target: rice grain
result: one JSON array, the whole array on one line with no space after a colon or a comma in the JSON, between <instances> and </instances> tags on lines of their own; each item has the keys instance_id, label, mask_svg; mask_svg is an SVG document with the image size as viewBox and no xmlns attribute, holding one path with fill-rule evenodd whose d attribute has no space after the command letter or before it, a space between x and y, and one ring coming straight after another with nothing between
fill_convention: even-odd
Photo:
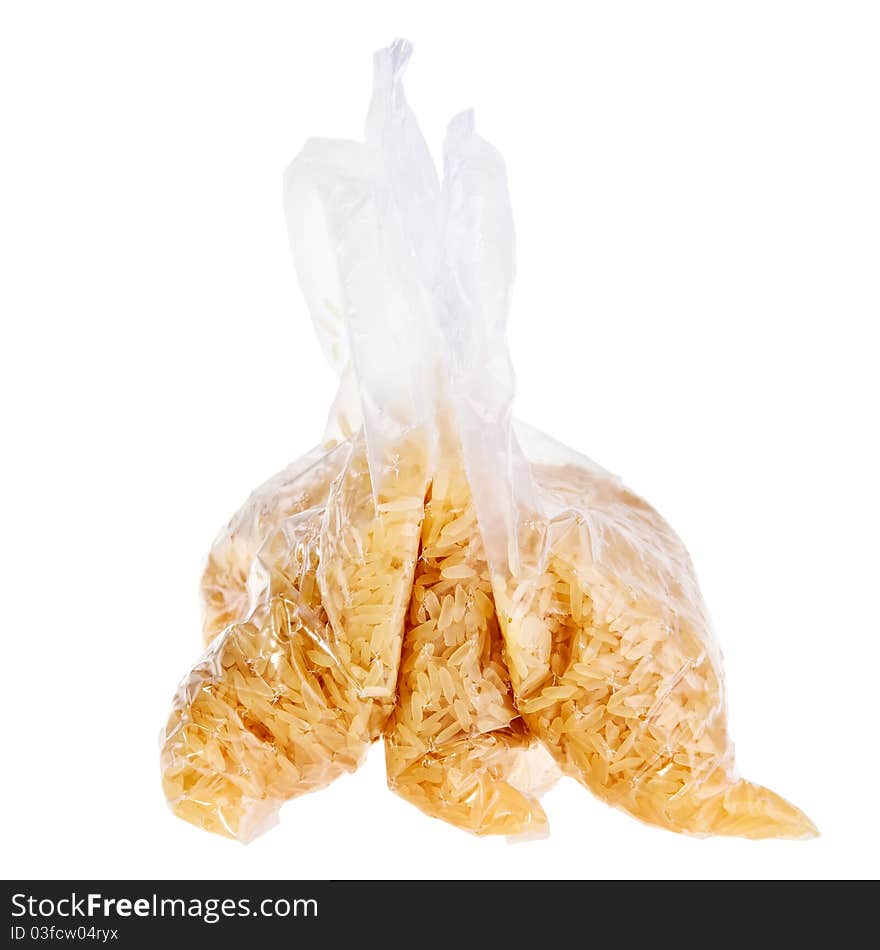
<instances>
[{"instance_id":1,"label":"rice grain","mask_svg":"<svg viewBox=\"0 0 880 950\"><path fill-rule=\"evenodd\" d=\"M533 534L520 576L495 581L511 678L519 709L529 729L543 740L561 767L603 799L650 823L697 835L718 834L752 837L813 837L816 828L802 812L771 791L739 778L735 773L733 746L728 735L721 663L689 556L674 532L653 509L606 474L586 465L532 466L546 509L559 513Z\"/></svg>"},{"instance_id":2,"label":"rice grain","mask_svg":"<svg viewBox=\"0 0 880 950\"><path fill-rule=\"evenodd\" d=\"M380 736L393 707L403 628L423 511L417 490L424 482L424 453L412 445L381 491L378 514L362 439L334 450L338 473L331 483L325 501L303 506L269 530L247 575L253 609L246 618L227 625L177 691L165 732L161 756L164 789L172 810L188 821L224 835L248 840L273 823L280 805L287 799L320 788L359 765L370 743ZM271 520L266 508L254 521ZM357 534L354 548L347 542Z\"/></svg>"},{"instance_id":3,"label":"rice grain","mask_svg":"<svg viewBox=\"0 0 880 950\"><path fill-rule=\"evenodd\" d=\"M399 702L386 730L386 758L389 787L426 813L473 833L519 835L544 831L547 819L534 794L538 782L529 787L526 765L518 761L537 750L514 706L502 655L502 642L492 600L491 582L476 524L469 488L456 451L441 452L440 470L435 474L425 512L420 555L416 566L398 684ZM513 783L519 773L520 788Z\"/></svg>"}]
</instances>

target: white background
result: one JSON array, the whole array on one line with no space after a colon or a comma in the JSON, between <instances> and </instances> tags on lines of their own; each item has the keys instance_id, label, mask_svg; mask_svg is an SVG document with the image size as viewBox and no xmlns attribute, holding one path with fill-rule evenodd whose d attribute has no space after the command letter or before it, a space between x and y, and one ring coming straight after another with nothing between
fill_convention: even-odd
<instances>
[{"instance_id":1,"label":"white background","mask_svg":"<svg viewBox=\"0 0 880 950\"><path fill-rule=\"evenodd\" d=\"M0 869L5 877L497 877L807 877L878 876L879 473L877 412L880 221L878 6L870 2L605 3L154 3L4 3L0 17L0 278L2 425L3 844ZM317 441L334 389L295 283L281 210L281 172L309 135L359 137L368 100L372 52L400 34L415 41L407 92L433 145L453 112L473 104L481 130L506 156L517 224L519 273L509 337L519 378L518 414L621 474L675 524L695 558L726 657L733 731L742 772L793 799L818 823L824 837L807 843L688 839L643 826L565 780L545 800L553 835L528 845L476 839L426 818L385 789L380 746L359 773L285 808L280 826L248 847L207 835L172 817L159 784L157 739L175 685L200 652L197 582L202 558L215 532L253 487Z\"/></svg>"}]
</instances>

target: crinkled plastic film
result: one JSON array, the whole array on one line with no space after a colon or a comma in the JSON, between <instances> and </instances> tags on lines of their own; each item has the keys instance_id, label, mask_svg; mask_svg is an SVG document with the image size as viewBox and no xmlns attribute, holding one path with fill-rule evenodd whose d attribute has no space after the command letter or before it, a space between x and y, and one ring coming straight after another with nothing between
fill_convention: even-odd
<instances>
[{"instance_id":1,"label":"crinkled plastic film","mask_svg":"<svg viewBox=\"0 0 880 950\"><path fill-rule=\"evenodd\" d=\"M248 618L225 629L179 689L162 745L166 796L178 814L206 828L246 840L264 829L286 799L323 787L340 774L358 767L370 743L380 735L394 701L404 616L408 603L422 515L422 496L412 493L423 486L424 464L406 465L375 506L364 444L360 440L334 450L347 458L324 503L285 518L263 543L249 572L249 584L262 574L260 590Z\"/></svg>"},{"instance_id":2,"label":"crinkled plastic film","mask_svg":"<svg viewBox=\"0 0 880 950\"><path fill-rule=\"evenodd\" d=\"M261 594L266 572L257 565L259 551L283 521L304 512L320 510L326 506L332 481L340 474L345 457L343 452L323 453L316 449L271 479L256 491L216 539L208 556L201 583L203 611L203 631L206 644L232 624L250 615ZM255 567L253 580L249 582L249 575Z\"/></svg>"},{"instance_id":3,"label":"crinkled plastic film","mask_svg":"<svg viewBox=\"0 0 880 950\"><path fill-rule=\"evenodd\" d=\"M548 831L540 796L564 771L604 800L649 823L684 833L809 838L816 830L803 813L772 792L737 777L728 731L721 659L686 548L660 515L600 466L511 419L515 381L504 337L514 274L513 225L502 158L475 130L472 113L455 117L446 136L442 184L403 92L402 77L410 46L400 41L374 57L374 90L363 143L312 139L285 176L286 213L297 273L326 356L342 380L323 444L258 488L213 543L202 578L205 654L179 687L162 740L163 784L172 810L198 826L246 841L275 821L280 804L358 767L371 744L384 735L389 788L425 813L476 834L533 835Z\"/></svg>"},{"instance_id":4,"label":"crinkled plastic film","mask_svg":"<svg viewBox=\"0 0 880 950\"><path fill-rule=\"evenodd\" d=\"M393 49L377 55L374 115L366 143L309 142L287 175L289 199L323 224L324 252L308 244L309 253L337 255L339 301L320 300L312 311L324 343L338 331L321 314L344 315L350 356L358 381L363 423L360 434L319 459L309 459L274 480L243 509L212 550L203 587L209 650L179 687L163 737L161 756L165 794L177 815L211 830L247 841L273 822L284 800L320 788L360 763L370 743L379 737L393 708L403 632L424 509L431 446L431 392L421 373L429 374L431 356L416 330L425 320L399 244L388 237L399 226L376 158L385 111L396 108L391 92L399 74L402 49ZM244 605L243 580L248 613L217 632ZM338 344L325 346L333 360L347 358Z\"/></svg>"},{"instance_id":5,"label":"crinkled plastic film","mask_svg":"<svg viewBox=\"0 0 880 950\"><path fill-rule=\"evenodd\" d=\"M447 176L456 229L448 234L447 336L455 370L452 380L468 473L493 574L493 583L517 707L532 733L541 739L563 769L600 797L643 820L680 832L766 837L810 837L817 832L807 816L779 796L735 775L733 746L728 736L721 659L686 548L665 521L645 502L589 460L557 446L555 463L528 462L509 415L515 385L503 335L513 274L513 234L502 160L466 123L454 127L447 145ZM546 450L551 440L533 435L535 445Z\"/></svg>"},{"instance_id":6,"label":"crinkled plastic film","mask_svg":"<svg viewBox=\"0 0 880 950\"><path fill-rule=\"evenodd\" d=\"M521 713L535 735L540 736L562 767L603 799L648 822L690 833L758 837L808 837L816 831L804 814L774 793L736 776L733 749L728 733L721 661L687 552L673 531L653 509L610 476L585 461L558 466L536 465L532 469L545 510L559 512L546 521L546 549L536 570L511 577L502 604L509 639L519 660L511 666Z\"/></svg>"},{"instance_id":7,"label":"crinkled plastic film","mask_svg":"<svg viewBox=\"0 0 880 950\"><path fill-rule=\"evenodd\" d=\"M547 818L532 792L543 790L544 776L536 788L517 780L517 765L526 757L540 756L513 703L488 569L468 485L457 447L441 446L443 450L433 476L405 633L396 711L386 733L386 754L389 784L393 790L426 812L475 833L518 835L543 833Z\"/></svg>"}]
</instances>

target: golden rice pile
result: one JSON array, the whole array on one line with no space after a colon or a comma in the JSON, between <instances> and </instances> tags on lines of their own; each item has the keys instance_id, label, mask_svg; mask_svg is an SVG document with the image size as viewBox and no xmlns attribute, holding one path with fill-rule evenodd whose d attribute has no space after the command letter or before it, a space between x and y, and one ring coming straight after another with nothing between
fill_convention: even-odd
<instances>
[{"instance_id":1,"label":"golden rice pile","mask_svg":"<svg viewBox=\"0 0 880 950\"><path fill-rule=\"evenodd\" d=\"M325 786L342 772L356 769L370 743L380 735L393 705L404 621L420 534L424 497L424 453L416 446L404 446L387 467L388 477L374 500L363 442L347 447L346 464L332 486L326 504L310 507L286 519L266 538L252 572L264 570L263 592L249 617L226 628L179 688L165 732L161 758L165 795L176 814L209 830L246 840L263 830L286 799Z\"/></svg>"},{"instance_id":2,"label":"golden rice pile","mask_svg":"<svg viewBox=\"0 0 880 950\"><path fill-rule=\"evenodd\" d=\"M403 645L397 705L386 732L386 759L389 787L425 812L474 833L518 835L545 830L546 816L536 799L513 783L520 757L529 754L531 740L513 704L489 576L468 484L457 453L445 452L431 487L422 530L421 552L416 568Z\"/></svg>"},{"instance_id":3,"label":"golden rice pile","mask_svg":"<svg viewBox=\"0 0 880 950\"><path fill-rule=\"evenodd\" d=\"M255 491L214 542L207 558L200 585L203 611L203 636L206 644L233 623L246 619L250 612L249 573L262 546L283 520L305 511L324 507L329 496L331 484L339 474L347 459L347 449L343 447L324 453L317 449L272 478ZM258 586L253 596L258 598L260 591Z\"/></svg>"},{"instance_id":4,"label":"golden rice pile","mask_svg":"<svg viewBox=\"0 0 880 950\"><path fill-rule=\"evenodd\" d=\"M563 768L602 798L645 821L683 832L751 837L811 837L817 830L803 813L774 793L736 777L733 766L733 748L728 736L719 654L714 651L705 610L689 557L676 535L656 512L606 474L574 466L538 466L534 471L548 509L559 513L536 538L530 566L510 583L496 582L511 677L519 709L530 730L543 740Z\"/></svg>"},{"instance_id":5,"label":"golden rice pile","mask_svg":"<svg viewBox=\"0 0 880 950\"><path fill-rule=\"evenodd\" d=\"M425 505L423 452L406 449L388 461L392 479L374 502L363 442L353 442L290 468L258 490L214 545L204 577L207 639L221 635L178 691L162 754L166 795L177 814L209 829L246 840L263 830L284 800L321 787L359 764L369 744L384 731L389 786L421 810L477 834L521 835L547 829L537 795L552 783L536 736L563 768L605 800L648 822L682 832L753 837L805 837L816 833L808 818L774 793L737 778L727 728L721 668L689 556L676 535L652 508L610 476L588 465L532 466L542 506L552 517L529 521L521 542L522 568L512 582L495 581L496 606L468 482L457 450L444 445Z\"/></svg>"}]
</instances>

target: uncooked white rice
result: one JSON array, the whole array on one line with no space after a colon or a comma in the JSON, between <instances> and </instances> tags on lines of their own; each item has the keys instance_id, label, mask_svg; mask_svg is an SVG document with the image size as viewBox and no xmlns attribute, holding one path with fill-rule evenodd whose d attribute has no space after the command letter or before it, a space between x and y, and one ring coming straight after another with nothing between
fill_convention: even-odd
<instances>
[{"instance_id":1,"label":"uncooked white rice","mask_svg":"<svg viewBox=\"0 0 880 950\"><path fill-rule=\"evenodd\" d=\"M265 829L286 799L323 787L341 773L356 768L369 746L381 733L393 705L405 611L409 598L423 512L425 471L424 452L417 446L404 446L377 499L381 507L404 498L408 502L376 513L365 447L362 441L339 449L348 455L325 504L312 506L284 520L263 544L253 570L266 572L262 592L249 618L226 628L178 690L166 729L161 758L165 793L173 810L181 817L213 831L246 840Z\"/></svg>"}]
</instances>

